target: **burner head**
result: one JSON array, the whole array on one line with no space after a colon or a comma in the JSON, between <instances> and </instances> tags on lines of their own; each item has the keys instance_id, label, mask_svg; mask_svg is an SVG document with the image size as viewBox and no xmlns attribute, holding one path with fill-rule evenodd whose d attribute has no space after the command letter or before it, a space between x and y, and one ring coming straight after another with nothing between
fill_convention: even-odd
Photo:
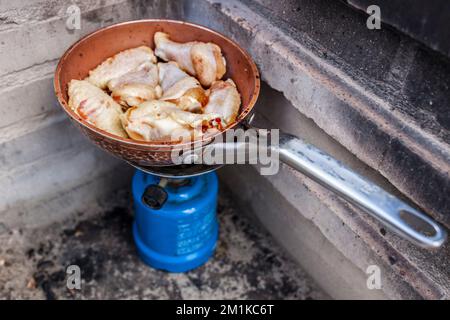
<instances>
[{"instance_id":1,"label":"burner head","mask_svg":"<svg viewBox=\"0 0 450 320\"><path fill-rule=\"evenodd\" d=\"M196 176L212 172L218 169L224 165L215 165L193 164L186 164L170 166L141 166L129 163L134 167L146 173L166 178L187 178Z\"/></svg>"}]
</instances>

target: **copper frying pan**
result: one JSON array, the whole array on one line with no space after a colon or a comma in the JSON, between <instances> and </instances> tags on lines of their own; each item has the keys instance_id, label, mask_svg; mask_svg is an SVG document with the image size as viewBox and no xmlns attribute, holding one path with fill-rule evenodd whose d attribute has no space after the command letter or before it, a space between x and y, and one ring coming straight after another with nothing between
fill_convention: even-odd
<instances>
[{"instance_id":1,"label":"copper frying pan","mask_svg":"<svg viewBox=\"0 0 450 320\"><path fill-rule=\"evenodd\" d=\"M172 39L181 42L196 41L213 42L219 45L227 61L227 73L224 78L232 78L237 86L242 98L241 113L235 123L225 129L228 130L243 123L251 112L258 97L260 86L259 73L251 57L237 44L223 35L202 26L180 21L162 20L140 20L117 24L99 30L86 36L71 46L61 58L55 72L54 85L56 95L62 107L83 132L99 147L139 168L166 168L169 176L179 172L195 174L211 170L211 166L190 167L174 166L171 155L174 150L185 148L186 144L178 144L168 141L141 142L116 136L99 129L83 120L68 107L67 86L70 79L81 79L87 76L88 72L104 60L120 51L141 45L147 45L154 48L153 35L157 30L169 33ZM322 151L293 136L281 132L279 145L273 146L273 152L278 152L280 160L306 175L370 214L396 233L418 245L427 248L441 247L446 238L446 233L441 226L424 214L349 169ZM213 140L214 136L209 136L207 141L203 141L205 145Z\"/></svg>"},{"instance_id":2,"label":"copper frying pan","mask_svg":"<svg viewBox=\"0 0 450 320\"><path fill-rule=\"evenodd\" d=\"M167 141L142 142L130 139L118 137L95 127L82 119L68 107L67 87L71 79L82 79L86 77L89 71L107 58L123 50L142 45L146 45L154 48L153 39L153 34L158 31L168 32L173 40L181 42L197 41L213 42L219 45L227 61L227 73L224 78L231 78L235 81L242 98L242 110L237 122L229 126L228 129L232 128L248 115L255 103L259 94L260 86L259 73L251 57L235 43L221 34L201 26L179 21L163 20L140 20L117 24L98 30L86 36L70 47L60 59L55 73L54 84L56 95L63 108L89 138L100 147L118 157L136 166L169 166L173 164L171 158L171 150L186 146ZM207 139L212 140L215 136L211 136Z\"/></svg>"}]
</instances>

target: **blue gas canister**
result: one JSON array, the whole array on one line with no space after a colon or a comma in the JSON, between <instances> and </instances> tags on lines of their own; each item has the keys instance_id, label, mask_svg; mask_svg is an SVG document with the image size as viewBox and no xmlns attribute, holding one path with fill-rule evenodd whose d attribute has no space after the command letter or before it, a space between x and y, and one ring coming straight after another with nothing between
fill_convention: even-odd
<instances>
[{"instance_id":1,"label":"blue gas canister","mask_svg":"<svg viewBox=\"0 0 450 320\"><path fill-rule=\"evenodd\" d=\"M133 234L138 253L142 260L151 267L172 272L184 272L195 268L206 262L214 253L218 237L218 223L216 213L218 189L218 181L217 176L214 172L184 179L165 179L136 170L132 182L132 193L134 201L135 220L133 226Z\"/></svg>"}]
</instances>

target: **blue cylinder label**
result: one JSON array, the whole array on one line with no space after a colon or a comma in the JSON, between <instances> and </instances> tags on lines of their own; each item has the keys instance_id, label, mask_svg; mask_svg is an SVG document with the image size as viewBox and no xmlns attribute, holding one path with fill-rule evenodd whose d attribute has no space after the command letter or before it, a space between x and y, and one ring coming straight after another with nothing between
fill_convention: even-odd
<instances>
[{"instance_id":1,"label":"blue cylinder label","mask_svg":"<svg viewBox=\"0 0 450 320\"><path fill-rule=\"evenodd\" d=\"M200 249L214 234L214 229L216 225L215 206L209 206L207 209L207 213L201 212L194 213L190 219L182 221L177 225L177 231L178 229L176 244L176 255L185 255Z\"/></svg>"}]
</instances>

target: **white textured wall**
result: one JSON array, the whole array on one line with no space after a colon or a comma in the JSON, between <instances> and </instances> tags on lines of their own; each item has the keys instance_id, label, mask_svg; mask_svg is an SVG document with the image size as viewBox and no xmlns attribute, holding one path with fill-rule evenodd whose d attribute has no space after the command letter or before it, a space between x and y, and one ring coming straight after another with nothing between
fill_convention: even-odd
<instances>
[{"instance_id":1,"label":"white textured wall","mask_svg":"<svg viewBox=\"0 0 450 320\"><path fill-rule=\"evenodd\" d=\"M54 96L52 81L55 67L59 58L70 45L82 36L104 26L123 21L149 17L161 18L166 17L176 18L180 13L180 6L166 1L89 0L81 1L37 0L0 0L0 205L0 231L17 226L37 226L62 218L73 212L86 210L108 198L112 191L128 183L131 171L127 166L90 144L69 121L58 105ZM66 30L67 7L75 2L80 8L82 13L81 30Z\"/></svg>"}]
</instances>

